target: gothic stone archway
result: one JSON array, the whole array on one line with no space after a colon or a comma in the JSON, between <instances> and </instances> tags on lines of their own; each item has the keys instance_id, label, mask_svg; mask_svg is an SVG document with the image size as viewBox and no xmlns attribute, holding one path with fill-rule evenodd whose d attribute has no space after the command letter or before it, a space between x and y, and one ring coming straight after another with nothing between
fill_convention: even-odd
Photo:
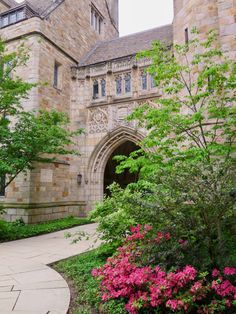
<instances>
[{"instance_id":1,"label":"gothic stone archway","mask_svg":"<svg viewBox=\"0 0 236 314\"><path fill-rule=\"evenodd\" d=\"M89 197L87 197L88 207L89 211L93 207L96 202L103 200L104 194L104 174L109 160L114 152L125 143L130 142L137 147L142 139L144 138L144 135L138 131L128 127L120 127L105 136L102 141L98 144L94 150L90 159L87 171L88 176L87 180L89 185L87 190L89 191ZM135 147L133 145L131 149Z\"/></svg>"},{"instance_id":2,"label":"gothic stone archway","mask_svg":"<svg viewBox=\"0 0 236 314\"><path fill-rule=\"evenodd\" d=\"M109 191L108 187L114 182L116 182L123 188L124 188L130 183L137 181L138 177L138 175L134 173L130 173L128 169L124 170L124 172L120 174L116 174L116 168L118 163L114 159L115 156L120 155L129 156L131 152L135 151L135 150L139 149L139 145L138 147L134 142L130 141L126 141L115 149L112 153L107 162L104 173L104 194L109 195Z\"/></svg>"}]
</instances>

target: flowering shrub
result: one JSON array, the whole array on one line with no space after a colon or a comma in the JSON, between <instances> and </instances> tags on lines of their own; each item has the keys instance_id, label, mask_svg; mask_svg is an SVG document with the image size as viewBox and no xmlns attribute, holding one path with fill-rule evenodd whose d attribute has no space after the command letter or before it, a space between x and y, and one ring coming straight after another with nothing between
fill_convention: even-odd
<instances>
[{"instance_id":1,"label":"flowering shrub","mask_svg":"<svg viewBox=\"0 0 236 314\"><path fill-rule=\"evenodd\" d=\"M107 260L107 262L103 267L93 270L92 274L100 280L100 289L102 293L102 300L105 302L111 300L119 300L123 299L126 303L125 308L130 314L147 313L201 313L205 314L218 313L235 313L236 285L235 287L236 268L230 267L224 268L222 272L215 268L210 275L208 272L202 273L189 264L181 268L169 269L163 269L157 264L153 248L165 244L172 240L169 233L160 232L154 234L151 227L147 225L143 227L139 225L136 227L131 227L131 233L126 239L124 245L117 250L117 254ZM185 240L176 241L180 248L187 245ZM152 254L154 256L151 261Z\"/></svg>"}]
</instances>

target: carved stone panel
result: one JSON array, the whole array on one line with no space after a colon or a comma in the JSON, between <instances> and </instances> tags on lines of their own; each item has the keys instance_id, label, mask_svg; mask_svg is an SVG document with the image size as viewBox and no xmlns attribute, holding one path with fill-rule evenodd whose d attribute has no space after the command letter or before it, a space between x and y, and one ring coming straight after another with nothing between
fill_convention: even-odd
<instances>
[{"instance_id":1,"label":"carved stone panel","mask_svg":"<svg viewBox=\"0 0 236 314\"><path fill-rule=\"evenodd\" d=\"M130 58L126 59L125 59L118 61L117 61L112 64L112 68L113 72L122 71L129 69L132 67L132 59Z\"/></svg>"},{"instance_id":2,"label":"carved stone panel","mask_svg":"<svg viewBox=\"0 0 236 314\"><path fill-rule=\"evenodd\" d=\"M92 76L96 76L101 75L105 73L106 73L106 65L104 64L100 64L102 65L92 66L90 68L90 75Z\"/></svg>"},{"instance_id":3,"label":"carved stone panel","mask_svg":"<svg viewBox=\"0 0 236 314\"><path fill-rule=\"evenodd\" d=\"M124 104L126 105L114 106L112 109L112 129L116 128L120 126L127 126L132 127L134 126L134 122L132 121L127 121L127 117L131 114L134 109L134 104Z\"/></svg>"},{"instance_id":4,"label":"carved stone panel","mask_svg":"<svg viewBox=\"0 0 236 314\"><path fill-rule=\"evenodd\" d=\"M99 133L103 133L108 131L108 109L106 108L97 108L93 109L90 109L89 112L89 133L92 134Z\"/></svg>"}]
</instances>

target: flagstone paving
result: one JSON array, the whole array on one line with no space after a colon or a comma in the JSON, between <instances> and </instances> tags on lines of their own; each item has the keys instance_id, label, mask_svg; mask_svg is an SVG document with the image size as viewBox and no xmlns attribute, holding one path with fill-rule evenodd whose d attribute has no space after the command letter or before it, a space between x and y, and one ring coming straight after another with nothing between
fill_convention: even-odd
<instances>
[{"instance_id":1,"label":"flagstone paving","mask_svg":"<svg viewBox=\"0 0 236 314\"><path fill-rule=\"evenodd\" d=\"M47 265L58 261L84 252L99 244L94 242L96 228L96 224L91 224L36 237L0 244L0 314L66 314L68 310L70 301L70 293L69 288L65 280L54 270ZM71 244L71 239L65 238L65 233L69 232L73 233L79 230L86 232L93 236L88 240L84 240L80 241L76 244Z\"/></svg>"}]
</instances>

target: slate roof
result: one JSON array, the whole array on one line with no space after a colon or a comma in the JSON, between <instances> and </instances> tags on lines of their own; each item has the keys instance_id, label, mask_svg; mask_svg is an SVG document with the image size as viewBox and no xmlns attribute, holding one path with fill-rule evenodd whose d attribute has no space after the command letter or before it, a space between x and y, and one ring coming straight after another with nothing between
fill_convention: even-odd
<instances>
[{"instance_id":1,"label":"slate roof","mask_svg":"<svg viewBox=\"0 0 236 314\"><path fill-rule=\"evenodd\" d=\"M27 3L32 7L33 7L36 12L37 13L42 16L46 16L48 14L52 11L63 2L65 1L63 0L28 0L24 2Z\"/></svg>"},{"instance_id":2,"label":"slate roof","mask_svg":"<svg viewBox=\"0 0 236 314\"><path fill-rule=\"evenodd\" d=\"M84 58L80 63L80 66L84 66L99 63L106 61L133 55L137 54L140 51L150 49L153 41L158 40L162 41L165 45L171 45L173 42L173 28L171 24L134 34L118 38L113 39L108 41L101 42L94 47Z\"/></svg>"},{"instance_id":3,"label":"slate roof","mask_svg":"<svg viewBox=\"0 0 236 314\"><path fill-rule=\"evenodd\" d=\"M41 17L45 17L61 4L61 3L65 1L66 0L26 0L22 2L18 3L14 1L16 0L3 0L10 8L11 9L18 7L18 6L27 5L31 8L32 8L34 12L36 15L40 15Z\"/></svg>"},{"instance_id":4,"label":"slate roof","mask_svg":"<svg viewBox=\"0 0 236 314\"><path fill-rule=\"evenodd\" d=\"M18 3L13 0L3 0L4 3L10 8L11 8L18 5Z\"/></svg>"}]
</instances>

